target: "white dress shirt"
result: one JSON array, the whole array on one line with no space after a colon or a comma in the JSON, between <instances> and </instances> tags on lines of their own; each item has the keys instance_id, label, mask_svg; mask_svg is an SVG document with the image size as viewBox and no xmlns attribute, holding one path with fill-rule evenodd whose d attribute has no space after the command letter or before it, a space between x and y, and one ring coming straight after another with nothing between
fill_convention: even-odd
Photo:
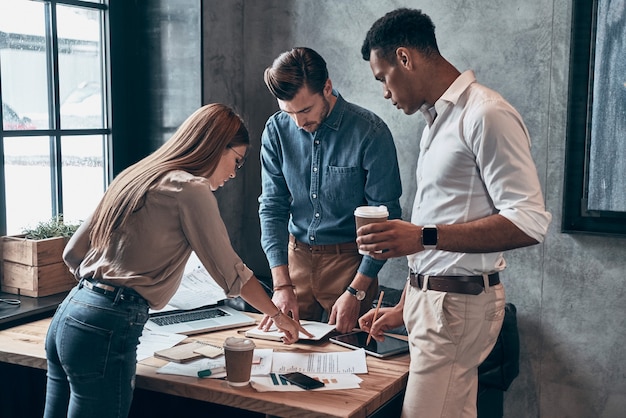
<instances>
[{"instance_id":1,"label":"white dress shirt","mask_svg":"<svg viewBox=\"0 0 626 418\"><path fill-rule=\"evenodd\" d=\"M428 123L422 134L417 171L417 188L411 222L418 225L456 224L480 219L498 213L509 220L530 237L542 243L552 216L545 210L543 197L535 166L531 155L529 134L518 112L498 93L477 83L473 71L463 72L432 107L421 109ZM479 254L458 253L436 250L426 250L408 257L409 266L414 272L433 275L472 275L502 271L506 266L502 252Z\"/></svg>"}]
</instances>

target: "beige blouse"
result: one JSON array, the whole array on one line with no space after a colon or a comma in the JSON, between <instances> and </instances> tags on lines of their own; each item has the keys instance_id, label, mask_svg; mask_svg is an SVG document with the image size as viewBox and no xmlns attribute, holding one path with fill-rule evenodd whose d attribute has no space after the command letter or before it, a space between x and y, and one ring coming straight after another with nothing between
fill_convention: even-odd
<instances>
[{"instance_id":1,"label":"beige blouse","mask_svg":"<svg viewBox=\"0 0 626 418\"><path fill-rule=\"evenodd\" d=\"M165 306L178 288L188 259L193 250L218 285L223 288L228 297L238 296L241 288L253 275L252 271L246 266L232 248L226 228L219 213L217 201L206 179L194 176L184 171L171 171L147 193L144 206L130 217L126 226L115 231L110 245L105 252L97 252L89 246L89 219L84 222L68 243L64 255L65 262L77 278L89 277L115 285L133 288L147 300L152 308L159 309Z\"/></svg>"}]
</instances>

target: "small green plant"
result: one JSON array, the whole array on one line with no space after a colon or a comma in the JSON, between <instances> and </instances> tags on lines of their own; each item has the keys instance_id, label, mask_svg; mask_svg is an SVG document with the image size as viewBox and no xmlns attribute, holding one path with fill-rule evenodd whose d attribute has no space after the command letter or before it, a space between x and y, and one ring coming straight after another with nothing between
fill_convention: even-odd
<instances>
[{"instance_id":1,"label":"small green plant","mask_svg":"<svg viewBox=\"0 0 626 418\"><path fill-rule=\"evenodd\" d=\"M38 240L56 237L71 237L78 228L79 224L66 224L63 220L63 215L58 215L45 222L41 222L32 228L25 228L22 232L26 237L28 239Z\"/></svg>"}]
</instances>

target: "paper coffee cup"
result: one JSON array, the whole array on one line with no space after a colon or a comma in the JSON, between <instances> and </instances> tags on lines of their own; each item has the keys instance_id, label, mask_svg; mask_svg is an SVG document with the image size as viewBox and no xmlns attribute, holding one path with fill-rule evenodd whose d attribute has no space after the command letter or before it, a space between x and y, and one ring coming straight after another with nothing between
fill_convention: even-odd
<instances>
[{"instance_id":1,"label":"paper coffee cup","mask_svg":"<svg viewBox=\"0 0 626 418\"><path fill-rule=\"evenodd\" d=\"M248 385L250 380L251 370L255 345L253 341L247 338L229 337L224 341L223 348L224 350L227 379L228 384L232 386L239 387Z\"/></svg>"},{"instance_id":2,"label":"paper coffee cup","mask_svg":"<svg viewBox=\"0 0 626 418\"><path fill-rule=\"evenodd\" d=\"M379 206L361 206L356 208L354 212L356 227L357 231L361 226L368 224L377 222L381 222L387 220L389 215L387 207L384 204ZM369 253L366 251L359 250L360 254L366 255ZM379 253L383 251L377 251Z\"/></svg>"}]
</instances>

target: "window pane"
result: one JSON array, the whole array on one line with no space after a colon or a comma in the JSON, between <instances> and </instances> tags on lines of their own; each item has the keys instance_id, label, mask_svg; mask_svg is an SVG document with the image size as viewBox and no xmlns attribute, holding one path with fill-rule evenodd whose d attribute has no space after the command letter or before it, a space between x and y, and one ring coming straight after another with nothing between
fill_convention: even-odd
<instances>
[{"instance_id":1,"label":"window pane","mask_svg":"<svg viewBox=\"0 0 626 418\"><path fill-rule=\"evenodd\" d=\"M3 121L4 129L11 130L31 129L35 127L45 129L49 127L47 70L46 58L46 44L44 34L44 3L22 0L0 0L0 69L2 76ZM6 111L7 107L11 110Z\"/></svg>"},{"instance_id":2,"label":"window pane","mask_svg":"<svg viewBox=\"0 0 626 418\"><path fill-rule=\"evenodd\" d=\"M626 129L626 45L624 41L626 34L626 14L616 15L610 1L603 0L598 2L597 18L598 22L595 40L595 56L591 126L589 159L588 210L626 213L626 163L623 158L626 153L626 145L624 141L624 133Z\"/></svg>"},{"instance_id":3,"label":"window pane","mask_svg":"<svg viewBox=\"0 0 626 418\"><path fill-rule=\"evenodd\" d=\"M71 222L82 221L94 210L104 192L106 176L103 146L105 140L104 136L74 136L62 138L63 162L62 172L63 180L63 193L64 219Z\"/></svg>"},{"instance_id":4,"label":"window pane","mask_svg":"<svg viewBox=\"0 0 626 418\"><path fill-rule=\"evenodd\" d=\"M104 128L103 111L102 74L101 12L97 10L90 10L82 8L58 5L57 10L57 19L59 50L59 82L61 105L61 129L77 129Z\"/></svg>"},{"instance_id":5,"label":"window pane","mask_svg":"<svg viewBox=\"0 0 626 418\"><path fill-rule=\"evenodd\" d=\"M14 138L5 138L5 166L6 188L7 224L7 234L19 234L26 227L34 227L37 223L50 219L52 213L51 202L50 146L48 137L16 137Z\"/></svg>"}]
</instances>

